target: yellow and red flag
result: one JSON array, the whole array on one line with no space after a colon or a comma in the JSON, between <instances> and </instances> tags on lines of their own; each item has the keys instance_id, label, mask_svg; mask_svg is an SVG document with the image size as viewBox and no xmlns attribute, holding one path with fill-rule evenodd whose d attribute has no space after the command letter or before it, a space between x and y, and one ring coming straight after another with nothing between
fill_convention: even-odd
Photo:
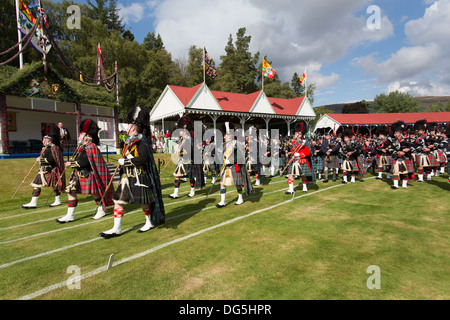
<instances>
[{"instance_id":1,"label":"yellow and red flag","mask_svg":"<svg viewBox=\"0 0 450 320\"><path fill-rule=\"evenodd\" d=\"M276 70L272 68L268 62L263 58L262 68L263 70L263 76L269 78L273 79L275 77L276 71Z\"/></svg>"}]
</instances>

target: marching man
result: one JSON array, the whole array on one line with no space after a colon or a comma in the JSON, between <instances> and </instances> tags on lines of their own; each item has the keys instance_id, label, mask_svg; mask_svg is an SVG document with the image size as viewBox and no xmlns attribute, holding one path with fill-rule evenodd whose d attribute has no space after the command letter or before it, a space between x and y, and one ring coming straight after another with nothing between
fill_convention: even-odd
<instances>
[{"instance_id":1,"label":"marching man","mask_svg":"<svg viewBox=\"0 0 450 320\"><path fill-rule=\"evenodd\" d=\"M165 222L165 212L162 197L160 179L154 159L151 144L151 139L150 118L149 113L145 108L135 107L128 114L127 118L128 126L127 130L129 138L126 140L123 151L123 158L118 160L120 168L120 182L113 196L114 204L114 225L112 229L98 234L105 239L119 236L121 233L121 224L125 209L125 205L129 203L140 204L145 216L145 223L143 227L138 230L138 233L146 232Z\"/></svg>"},{"instance_id":2,"label":"marching man","mask_svg":"<svg viewBox=\"0 0 450 320\"><path fill-rule=\"evenodd\" d=\"M248 195L254 192L245 163L241 164L237 163L237 153L239 152L239 148L237 148L237 141L233 139L234 124L226 122L222 131L224 134L224 149L223 158L224 162L218 176L220 180L220 191L221 201L215 206L219 208L226 206L225 198L226 196L226 187L229 186L235 185L238 195L238 199L235 205L239 205L243 203L242 190L244 186L247 195ZM243 154L244 150L242 150Z\"/></svg>"},{"instance_id":3,"label":"marching man","mask_svg":"<svg viewBox=\"0 0 450 320\"><path fill-rule=\"evenodd\" d=\"M306 164L311 169L311 154L310 150L306 144L306 140L303 140L303 136L306 132L306 126L304 122L301 122L296 125L294 137L293 141L291 143L290 149L286 156L290 158L288 165L288 185L289 189L284 193L289 194L294 194L294 176L301 176L302 180L303 191L305 194L308 190L308 181L305 175L301 166Z\"/></svg>"},{"instance_id":4,"label":"marching man","mask_svg":"<svg viewBox=\"0 0 450 320\"><path fill-rule=\"evenodd\" d=\"M185 116L180 118L177 125L178 129L181 129L181 141L176 152L178 159L177 165L173 174L175 178L174 183L174 192L168 196L173 199L177 199L182 178L189 179L191 190L187 197L194 197L196 188L203 188L205 184L203 173L203 167L201 163L199 164L194 163L194 148L199 147L194 144L191 134L194 128L191 119Z\"/></svg>"},{"instance_id":5,"label":"marching man","mask_svg":"<svg viewBox=\"0 0 450 320\"><path fill-rule=\"evenodd\" d=\"M42 132L43 138L42 142L44 146L40 156L35 160L40 163L40 165L38 174L32 182L30 186L34 187L31 201L28 203L21 206L21 208L28 209L36 208L38 199L40 195L42 187L49 187L54 188L55 200L49 207L52 207L61 205L60 194L65 191L66 181L64 173L64 163L62 151L60 147L60 137L59 130L55 124L45 124L44 128Z\"/></svg>"},{"instance_id":6,"label":"marching man","mask_svg":"<svg viewBox=\"0 0 450 320\"><path fill-rule=\"evenodd\" d=\"M78 203L77 194L92 195L96 203L97 207L96 213L92 219L96 220L102 218L105 214L106 207L113 206L112 196L113 194L113 188L106 190L108 184L111 179L109 171L100 151L98 147L100 143L98 134L99 128L96 122L89 119L85 119L80 124L79 128L78 147L73 156L71 161L66 162L65 166L74 168L66 190L69 202L67 214L56 221L60 223L65 223L74 221L74 215Z\"/></svg>"}]
</instances>

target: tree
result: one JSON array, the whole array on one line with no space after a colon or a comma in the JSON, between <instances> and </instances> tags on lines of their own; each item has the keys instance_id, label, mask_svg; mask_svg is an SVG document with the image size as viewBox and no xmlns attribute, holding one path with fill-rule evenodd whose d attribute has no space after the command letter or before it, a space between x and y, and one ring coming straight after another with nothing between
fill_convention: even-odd
<instances>
[{"instance_id":1,"label":"tree","mask_svg":"<svg viewBox=\"0 0 450 320\"><path fill-rule=\"evenodd\" d=\"M428 109L427 112L450 112L450 102L446 102L448 103L445 105L441 102L434 102L436 103L432 103Z\"/></svg>"},{"instance_id":2,"label":"tree","mask_svg":"<svg viewBox=\"0 0 450 320\"><path fill-rule=\"evenodd\" d=\"M374 100L374 106L377 113L401 113L418 112L420 111L420 107L419 103L413 96L408 93L402 93L397 90L392 92L387 95L383 93L384 94L377 95Z\"/></svg>"},{"instance_id":3,"label":"tree","mask_svg":"<svg viewBox=\"0 0 450 320\"><path fill-rule=\"evenodd\" d=\"M158 33L157 37L153 31L152 33L148 33L144 39L143 44L144 48L147 50L153 50L155 51L164 49L164 45L161 37Z\"/></svg>"},{"instance_id":4,"label":"tree","mask_svg":"<svg viewBox=\"0 0 450 320\"><path fill-rule=\"evenodd\" d=\"M96 4L93 4L91 0L87 0L87 3L90 8L88 12L90 18L94 20L100 20L103 25L106 26L109 32L118 31L122 34L125 28L122 23L122 18L120 18L119 11L117 8L117 0L94 0Z\"/></svg>"},{"instance_id":5,"label":"tree","mask_svg":"<svg viewBox=\"0 0 450 320\"><path fill-rule=\"evenodd\" d=\"M251 36L245 36L246 28L240 28L236 34L236 40L233 45L233 39L231 34L230 34L227 45L225 48L226 55L221 56L221 64L218 71L219 75L216 79L214 87L215 90L239 93L251 93L257 91L258 87L255 81L257 79L258 75L257 63L259 59L259 51L253 56L249 50L249 45L251 40Z\"/></svg>"},{"instance_id":6,"label":"tree","mask_svg":"<svg viewBox=\"0 0 450 320\"><path fill-rule=\"evenodd\" d=\"M343 106L342 112L343 114L358 113L369 113L369 103L364 100L361 101L347 104Z\"/></svg>"},{"instance_id":7,"label":"tree","mask_svg":"<svg viewBox=\"0 0 450 320\"><path fill-rule=\"evenodd\" d=\"M299 75L295 72L291 80L291 86L296 96L300 96L304 95L304 90L305 90L304 86L299 83L300 79Z\"/></svg>"}]
</instances>

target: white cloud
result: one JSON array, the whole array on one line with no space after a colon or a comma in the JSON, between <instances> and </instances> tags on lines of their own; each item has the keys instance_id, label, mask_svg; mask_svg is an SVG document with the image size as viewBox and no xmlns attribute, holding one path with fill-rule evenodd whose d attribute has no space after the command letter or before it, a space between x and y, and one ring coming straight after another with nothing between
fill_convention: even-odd
<instances>
[{"instance_id":1,"label":"white cloud","mask_svg":"<svg viewBox=\"0 0 450 320\"><path fill-rule=\"evenodd\" d=\"M353 59L354 64L363 68L365 74L376 74L380 82L387 83L387 90L398 90L420 96L427 95L450 95L450 89L450 63L448 59L450 52L450 42L446 40L450 38L450 1L446 0L428 1L430 5L426 10L422 18L408 21L404 28L408 45L401 48L387 59L379 63L376 53Z\"/></svg>"},{"instance_id":2,"label":"white cloud","mask_svg":"<svg viewBox=\"0 0 450 320\"><path fill-rule=\"evenodd\" d=\"M132 3L131 5L127 6L121 5L123 4L118 4L117 7L119 10L119 15L121 16L123 23L136 22L140 21L143 19L145 11L146 6L144 4L138 3Z\"/></svg>"},{"instance_id":3,"label":"white cloud","mask_svg":"<svg viewBox=\"0 0 450 320\"><path fill-rule=\"evenodd\" d=\"M424 79L418 82L414 81L395 81L389 84L387 89L389 93L390 92L398 90L398 91L411 94L413 96L447 96L450 91L450 86L436 83L428 79Z\"/></svg>"},{"instance_id":4,"label":"white cloud","mask_svg":"<svg viewBox=\"0 0 450 320\"><path fill-rule=\"evenodd\" d=\"M235 42L237 30L244 26L247 30L246 34L252 37L250 50L253 54L259 51L262 56L266 55L279 75L282 81L290 81L294 72L301 73L307 68L309 80L317 84L317 88L326 87L334 84L341 77L335 73L328 75L322 74L323 64L336 62L347 55L350 49L356 46L385 39L393 34L393 26L386 16L382 17L380 30L369 30L366 25L366 7L370 4L371 0L357 0L335 1L323 0L309 1L287 0L218 0L214 1L194 0L165 0L153 3L153 13L155 32L161 34L166 49L171 52L174 59L185 58L191 45L199 47L206 46L210 55L218 62L223 54L230 34ZM355 12L363 12L359 16Z\"/></svg>"}]
</instances>

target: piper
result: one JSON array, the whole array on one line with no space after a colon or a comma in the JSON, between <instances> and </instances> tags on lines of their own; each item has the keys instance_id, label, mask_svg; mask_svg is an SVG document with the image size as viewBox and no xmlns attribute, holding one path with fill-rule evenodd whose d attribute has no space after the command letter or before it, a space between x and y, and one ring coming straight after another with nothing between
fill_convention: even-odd
<instances>
[{"instance_id":1,"label":"piper","mask_svg":"<svg viewBox=\"0 0 450 320\"><path fill-rule=\"evenodd\" d=\"M165 213L161 190L160 177L155 163L151 146L151 138L150 119L149 112L145 109L137 106L129 111L127 118L128 126L127 131L129 136L125 143L122 156L118 161L120 168L120 182L113 196L114 204L114 225L112 229L98 234L106 239L121 235L121 224L125 209L125 205L131 203L140 204L145 216L145 224L138 231L138 233L146 232L165 222Z\"/></svg>"},{"instance_id":2,"label":"piper","mask_svg":"<svg viewBox=\"0 0 450 320\"><path fill-rule=\"evenodd\" d=\"M42 133L43 139L42 137L43 148L40 155L35 161L40 163L40 165L38 174L32 182L31 185L33 187L32 198L30 202L21 206L21 208L28 209L36 208L38 199L40 195L42 187L50 187L54 189L55 197L55 201L49 207L53 207L61 205L60 193L65 191L66 181L64 173L64 161L62 151L60 145L60 135L58 127L54 124L49 124L45 124Z\"/></svg>"}]
</instances>

